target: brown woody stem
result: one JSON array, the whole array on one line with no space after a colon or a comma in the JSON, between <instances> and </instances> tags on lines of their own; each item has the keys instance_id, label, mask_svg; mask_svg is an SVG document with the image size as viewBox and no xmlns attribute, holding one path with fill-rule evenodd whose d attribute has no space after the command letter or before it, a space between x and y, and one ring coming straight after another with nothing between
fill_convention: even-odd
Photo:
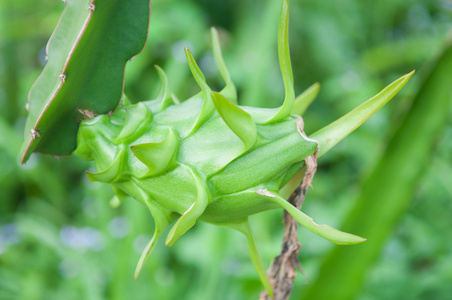
<instances>
[{"instance_id":1,"label":"brown woody stem","mask_svg":"<svg viewBox=\"0 0 452 300\"><path fill-rule=\"evenodd\" d=\"M301 266L298 260L298 253L301 248L297 235L298 222L286 211L284 211L283 221L285 229L281 252L272 262L268 274L269 279L273 290L274 296L272 299L265 290L260 295L260 300L287 300L289 297L293 288L293 283L296 277L296 269L301 270ZM288 201L298 209L300 209L305 198L307 190L311 183L317 167L317 152L305 159L306 167L305 173L302 184L293 192Z\"/></svg>"}]
</instances>

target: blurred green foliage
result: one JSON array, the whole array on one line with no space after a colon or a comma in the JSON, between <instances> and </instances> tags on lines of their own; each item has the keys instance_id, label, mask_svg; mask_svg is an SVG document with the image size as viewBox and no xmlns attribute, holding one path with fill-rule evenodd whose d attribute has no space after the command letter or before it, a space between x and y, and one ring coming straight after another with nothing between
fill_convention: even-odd
<instances>
[{"instance_id":1,"label":"blurred green foliage","mask_svg":"<svg viewBox=\"0 0 452 300\"><path fill-rule=\"evenodd\" d=\"M153 221L148 211L135 201L126 201L116 210L107 203L113 195L107 186L88 182L83 172L91 166L75 157L58 159L34 154L26 166L20 166L17 159L26 114L25 105L28 92L43 67L45 45L63 9L63 2L51 0L3 0L0 4L0 181L0 299L256 299L262 288L248 256L245 240L240 234L200 223L170 249L159 243L136 282L132 275L140 254L153 231ZM396 99L319 161L319 169L302 209L316 216L319 222L334 225L340 224L360 193L361 185L384 152L388 140L410 108L411 102L431 62L440 51L452 26L452 3L448 0L368 1L335 1L291 0L290 41L296 92L299 93L316 81L321 83L320 95L304 116L307 132L311 133L339 117L378 91L394 79L414 69L419 70ZM262 1L154 0L147 48L127 67L125 92L133 102L154 98L160 85L153 64L159 64L167 73L171 89L179 99L184 99L198 91L184 57L183 47L189 45L211 85L220 87L220 79L215 69L209 39L209 26L218 27L223 43L223 52L243 105L276 107L284 100L284 91L277 60L276 36L280 2L272 0ZM452 189L452 110L449 104L448 123L438 137L428 165L416 186L408 211L397 224L375 263L367 271L357 299L448 299L451 293L452 271ZM282 236L281 211L272 211L250 218L266 265L279 253ZM332 245L301 228L299 234L303 247L299 255L306 275L314 282L322 262ZM308 280L300 273L291 300L300 298Z\"/></svg>"}]
</instances>

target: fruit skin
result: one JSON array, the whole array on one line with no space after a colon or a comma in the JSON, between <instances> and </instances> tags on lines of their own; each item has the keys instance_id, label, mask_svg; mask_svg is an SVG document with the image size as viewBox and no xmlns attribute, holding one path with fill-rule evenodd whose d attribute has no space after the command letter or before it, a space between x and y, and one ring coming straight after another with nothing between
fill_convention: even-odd
<instances>
[{"instance_id":1,"label":"fruit skin","mask_svg":"<svg viewBox=\"0 0 452 300\"><path fill-rule=\"evenodd\" d=\"M272 291L248 224L248 216L266 210L283 207L280 199L259 192L272 190L275 194L302 168L305 158L317 153L318 143L304 136L301 116L292 115L280 121L263 124L256 123L255 119L269 119L275 114L274 110L239 107L220 93L205 91L179 104L163 105L165 97L132 105L124 105L110 115L100 115L82 122L78 133L76 154L87 160L94 160L97 172L87 172L89 180L109 183L120 200L130 195L149 208L155 221L155 233L140 258L135 275L137 277L145 261L165 228L175 221L166 238L166 244L171 245L199 220L236 229L247 235L252 261L265 288L272 295Z\"/></svg>"},{"instance_id":2,"label":"fruit skin","mask_svg":"<svg viewBox=\"0 0 452 300\"><path fill-rule=\"evenodd\" d=\"M162 87L157 99L128 106L125 100L121 107L110 115L100 115L82 122L78 133L76 154L87 160L94 160L97 172L87 172L89 180L110 183L119 201L130 196L147 206L156 222L154 236L144 250L135 273L136 278L164 229L174 222L166 238L166 244L170 246L199 220L235 229L246 235L252 261L267 292L272 296L272 289L256 247L248 222L248 216L270 209L284 208L301 224L313 232L333 242L340 244L354 244L364 242L363 238L337 230L325 225L318 225L309 217L288 203L279 192L304 165L305 161L314 159L319 147L317 142L307 137L303 130L303 121L300 115L290 115L294 100L288 96L279 110L236 106L236 94L226 69L221 69L222 56L217 53L217 62L227 87L217 94L209 88L190 51L186 49L187 58L193 75L201 88L200 93L181 103L172 102L164 72L157 67L162 83ZM291 81L290 76L283 76L283 81ZM214 45L217 36L213 30Z\"/></svg>"},{"instance_id":3,"label":"fruit skin","mask_svg":"<svg viewBox=\"0 0 452 300\"><path fill-rule=\"evenodd\" d=\"M180 215L191 227L198 218L207 222L221 224L241 221L253 213L280 207L266 197L254 192L260 189L266 189L278 192L281 188L301 167L305 158L315 153L318 146L316 142L305 138L300 134L297 122L298 116L289 116L283 121L263 125L253 123L253 115L270 115L273 111L266 109L248 109L250 114L246 113L247 108L240 110L243 116L249 116L255 131L248 134L250 138L254 137L254 143L247 149L246 144L231 129L216 108L198 129L192 130L203 104L201 97L194 97L182 103L172 105L163 110L156 109L155 100L122 107L110 115L101 115L83 122L79 128L77 155L85 159L95 161L97 173L87 173L90 180L110 183L120 198L128 194L148 206L154 207L166 215L169 223ZM219 105L226 103L234 105L224 97ZM218 94L213 97L223 97Z\"/></svg>"}]
</instances>

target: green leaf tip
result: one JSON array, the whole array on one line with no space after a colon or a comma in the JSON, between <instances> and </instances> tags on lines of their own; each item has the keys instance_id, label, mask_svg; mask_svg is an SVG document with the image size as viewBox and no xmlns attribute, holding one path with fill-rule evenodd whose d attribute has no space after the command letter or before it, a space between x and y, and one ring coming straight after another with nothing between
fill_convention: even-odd
<instances>
[{"instance_id":1,"label":"green leaf tip","mask_svg":"<svg viewBox=\"0 0 452 300\"><path fill-rule=\"evenodd\" d=\"M211 94L215 106L221 117L232 131L242 140L245 146L244 153L252 147L253 147L257 140L257 129L255 124L250 114L244 111L234 104L221 94L216 92L212 92Z\"/></svg>"},{"instance_id":2,"label":"green leaf tip","mask_svg":"<svg viewBox=\"0 0 452 300\"><path fill-rule=\"evenodd\" d=\"M212 44L214 57L218 70L226 85L221 91L220 93L231 101L235 104L237 104L237 93L236 88L232 81L228 70L225 63L222 55L218 31L214 28L212 26L211 30Z\"/></svg>"},{"instance_id":3,"label":"green leaf tip","mask_svg":"<svg viewBox=\"0 0 452 300\"><path fill-rule=\"evenodd\" d=\"M265 123L272 123L277 122L284 119L290 115L294 105L295 97L293 78L292 68L290 59L289 38L288 34L289 30L289 5L288 0L283 0L281 10L279 22L278 35L278 54L280 67L284 85L285 91L285 98L282 106L277 110L276 114Z\"/></svg>"},{"instance_id":4,"label":"green leaf tip","mask_svg":"<svg viewBox=\"0 0 452 300\"><path fill-rule=\"evenodd\" d=\"M303 115L304 113L312 102L314 101L318 94L320 90L320 84L318 83L314 83L295 99L294 105L290 114Z\"/></svg>"},{"instance_id":5,"label":"green leaf tip","mask_svg":"<svg viewBox=\"0 0 452 300\"><path fill-rule=\"evenodd\" d=\"M284 209L299 223L312 232L336 244L341 245L347 245L358 244L366 241L366 239L352 234L340 231L327 225L319 225L314 222L312 218L308 216L296 208L280 196L265 189L260 189L256 191L257 194L268 197L268 199L274 202Z\"/></svg>"},{"instance_id":6,"label":"green leaf tip","mask_svg":"<svg viewBox=\"0 0 452 300\"><path fill-rule=\"evenodd\" d=\"M328 125L311 135L311 137L319 142L319 150L318 157L322 156L341 140L356 129L395 96L400 89L404 86L415 72L414 69L413 71L399 78L386 87L379 93L351 111L337 120Z\"/></svg>"},{"instance_id":7,"label":"green leaf tip","mask_svg":"<svg viewBox=\"0 0 452 300\"><path fill-rule=\"evenodd\" d=\"M175 162L179 145L179 136L177 132L173 129L168 129L168 133L166 137L163 141L154 143L148 143L138 144L130 146L132 153L143 163L149 168L149 172L148 172L142 177L154 176L162 173L170 168Z\"/></svg>"}]
</instances>

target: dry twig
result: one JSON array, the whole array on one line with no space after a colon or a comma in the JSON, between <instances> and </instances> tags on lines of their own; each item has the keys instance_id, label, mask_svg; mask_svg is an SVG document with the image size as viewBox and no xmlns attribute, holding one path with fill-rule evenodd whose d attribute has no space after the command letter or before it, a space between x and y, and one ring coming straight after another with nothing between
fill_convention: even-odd
<instances>
[{"instance_id":1,"label":"dry twig","mask_svg":"<svg viewBox=\"0 0 452 300\"><path fill-rule=\"evenodd\" d=\"M263 291L260 296L260 300L287 300L291 293L296 275L296 269L301 270L301 266L297 258L301 245L298 240L297 234L298 222L286 211L284 211L283 219L285 230L281 253L273 260L268 273L269 279L275 296L271 299L267 292ZM300 209L305 198L307 190L311 183L317 167L317 152L305 159L306 167L305 173L302 184L293 192L288 201L298 209Z\"/></svg>"}]
</instances>

